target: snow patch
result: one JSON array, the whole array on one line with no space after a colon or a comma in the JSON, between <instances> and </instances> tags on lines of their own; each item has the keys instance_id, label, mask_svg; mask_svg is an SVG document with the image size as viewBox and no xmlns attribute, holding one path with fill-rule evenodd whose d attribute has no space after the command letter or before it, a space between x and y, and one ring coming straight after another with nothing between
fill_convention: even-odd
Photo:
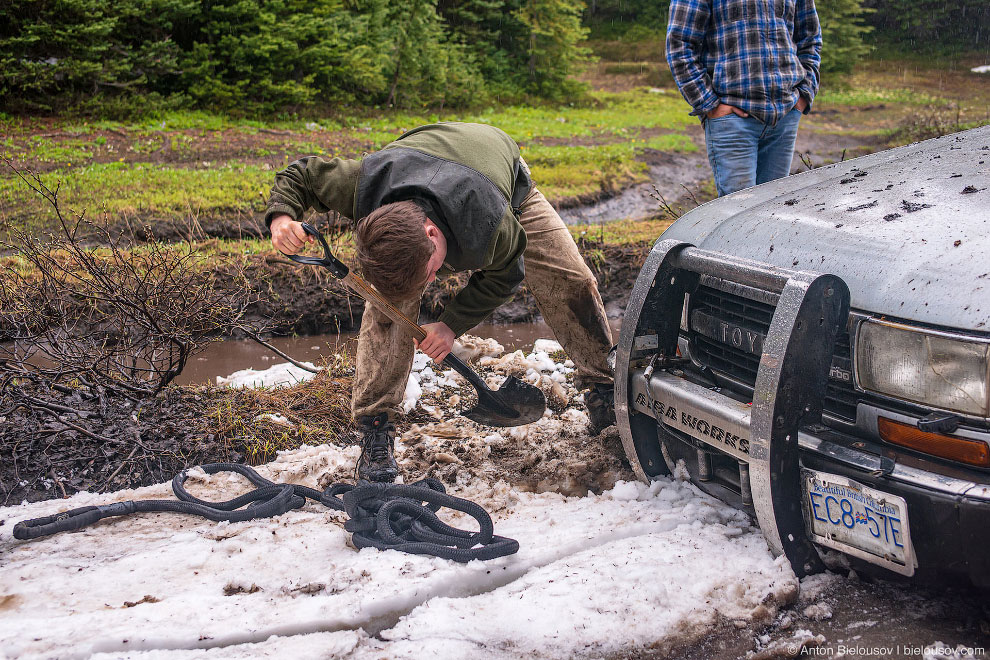
<instances>
[{"instance_id":1,"label":"snow patch","mask_svg":"<svg viewBox=\"0 0 990 660\"><path fill-rule=\"evenodd\" d=\"M494 339L490 338L482 338L466 334L457 339L454 343L452 351L458 358L467 363L481 357L501 355L504 351L504 347Z\"/></svg>"},{"instance_id":2,"label":"snow patch","mask_svg":"<svg viewBox=\"0 0 990 660\"><path fill-rule=\"evenodd\" d=\"M521 491L505 483L474 480L451 491L489 506L498 533L521 541L520 553L499 560L464 564L392 551L353 550L342 527L344 516L314 503L274 518L236 523L219 523L180 514L143 514L32 542L12 540L13 522L76 507L126 499L171 498L167 484L106 495L82 493L69 499L0 508L0 552L5 560L0 585L5 610L0 620L0 646L9 657L130 658L380 657L405 658L625 656L646 648L666 650L701 638L717 620L764 621L775 606L793 600L798 584L786 562L772 558L759 531L749 526L745 515L701 493L689 483L660 479L649 485L624 481L600 495L577 497ZM352 470L358 447L308 446L284 453L258 470L269 479L322 487ZM245 479L233 474L208 475L196 469L186 483L195 496L216 501L234 497L248 488ZM491 444L512 442L508 433L483 436ZM457 517L441 513L454 525Z\"/></svg>"},{"instance_id":3,"label":"snow patch","mask_svg":"<svg viewBox=\"0 0 990 660\"><path fill-rule=\"evenodd\" d=\"M237 371L226 377L217 376L216 380L217 384L235 388L240 387L254 388L267 387L279 387L288 386L311 379L315 374L289 363L281 363L264 370L248 369ZM318 368L310 362L300 362L313 370Z\"/></svg>"},{"instance_id":4,"label":"snow patch","mask_svg":"<svg viewBox=\"0 0 990 660\"><path fill-rule=\"evenodd\" d=\"M533 347L533 352L539 352L552 353L562 351L564 350L560 343L555 340L545 339L537 339Z\"/></svg>"}]
</instances>

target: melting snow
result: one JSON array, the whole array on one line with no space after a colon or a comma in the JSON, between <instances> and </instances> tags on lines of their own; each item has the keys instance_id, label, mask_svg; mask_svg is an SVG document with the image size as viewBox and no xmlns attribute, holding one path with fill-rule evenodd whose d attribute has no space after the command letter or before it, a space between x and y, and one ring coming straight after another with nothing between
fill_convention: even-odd
<instances>
[{"instance_id":1,"label":"melting snow","mask_svg":"<svg viewBox=\"0 0 990 660\"><path fill-rule=\"evenodd\" d=\"M532 425L507 429L484 428L461 418L413 426L400 438L396 454L408 476L438 469L455 494L478 502L492 513L497 533L520 541L520 553L503 559L465 564L390 551L356 550L348 544L343 515L313 503L275 518L231 524L174 514L146 514L108 521L80 531L23 543L12 539L13 523L78 507L131 499L172 499L168 484L104 495L81 493L69 499L0 508L0 657L133 659L302 657L397 658L541 658L663 655L703 638L718 621L758 625L771 621L779 605L796 601L799 585L785 559L772 557L762 536L744 514L706 496L685 480L661 478L649 485L622 480L607 434L588 439L579 396L567 380L574 364L552 360L560 345L546 341L527 354L488 346L477 353L495 385L506 375L523 377L558 395L560 405ZM358 447L305 446L258 468L267 479L319 487L351 477ZM431 404L456 407L468 389L454 372L438 370L419 352L406 391L410 411L426 395ZM186 483L193 495L215 501L230 499L249 487L245 479L233 474L207 475L199 470ZM224 380L237 385L268 380L270 370ZM588 492L590 482L609 489L599 495ZM453 525L467 524L457 513L444 518Z\"/></svg>"},{"instance_id":2,"label":"melting snow","mask_svg":"<svg viewBox=\"0 0 990 660\"><path fill-rule=\"evenodd\" d=\"M247 369L238 371L226 377L217 376L216 381L218 385L226 385L230 387L278 387L290 385L311 379L314 374L290 363L280 363L264 370ZM300 362L311 369L316 369L316 366L308 362Z\"/></svg>"},{"instance_id":3,"label":"melting snow","mask_svg":"<svg viewBox=\"0 0 990 660\"><path fill-rule=\"evenodd\" d=\"M622 482L601 495L577 497L519 492L503 483L472 487L471 498L503 501L507 506L495 515L496 532L520 540L520 553L495 561L460 564L440 559L349 547L342 516L313 503L275 518L231 524L172 514L144 514L29 543L11 539L12 522L76 507L119 500L169 497L167 484L107 495L80 494L68 499L1 508L0 549L5 564L0 581L0 646L9 657L128 658L207 657L188 650L222 647L208 657L332 656L344 652L356 658L573 657L676 647L700 638L718 618L746 622L766 620L774 603L793 601L799 586L785 561L772 558L763 539L742 514L702 494L688 483L661 479L650 485ZM268 478L317 485L320 473L352 464L357 449L320 446L288 452L259 470ZM234 496L242 480L237 476L199 473L188 482L198 496L218 500Z\"/></svg>"}]
</instances>

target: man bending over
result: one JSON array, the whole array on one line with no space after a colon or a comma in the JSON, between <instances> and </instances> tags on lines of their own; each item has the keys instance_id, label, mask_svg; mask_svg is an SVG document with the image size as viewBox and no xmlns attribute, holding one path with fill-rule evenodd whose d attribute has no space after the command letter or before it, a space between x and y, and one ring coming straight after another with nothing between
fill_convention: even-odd
<instances>
[{"instance_id":1,"label":"man bending over","mask_svg":"<svg viewBox=\"0 0 990 660\"><path fill-rule=\"evenodd\" d=\"M274 248L288 254L298 253L309 238L298 221L309 207L321 212L332 210L357 221L355 231L358 264L365 278L410 318L418 318L422 293L438 274L472 271L468 284L449 302L437 322L423 326L427 334L418 347L438 363L450 352L454 339L487 318L500 305L508 301L524 279L542 314L576 367L578 389L591 388L584 396L590 419L589 432L596 434L615 421L612 375L605 362L613 341L596 282L560 217L533 184L516 143L504 132L488 125L447 122L414 128L381 150L358 160L306 156L277 174L266 214ZM399 474L394 454L395 425L416 349L412 340L383 313L367 302L360 330L351 412L364 434L358 478L391 483Z\"/></svg>"}]
</instances>

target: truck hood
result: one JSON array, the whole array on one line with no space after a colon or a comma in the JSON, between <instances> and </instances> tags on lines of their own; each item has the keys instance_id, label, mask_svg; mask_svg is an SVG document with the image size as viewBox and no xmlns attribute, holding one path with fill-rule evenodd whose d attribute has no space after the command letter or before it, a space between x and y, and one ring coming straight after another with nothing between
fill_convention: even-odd
<instances>
[{"instance_id":1,"label":"truck hood","mask_svg":"<svg viewBox=\"0 0 990 660\"><path fill-rule=\"evenodd\" d=\"M990 332L990 125L839 163L750 188L706 203L679 218L661 237L790 269L811 270L839 275L850 286L852 308L904 320L981 333Z\"/></svg>"}]
</instances>

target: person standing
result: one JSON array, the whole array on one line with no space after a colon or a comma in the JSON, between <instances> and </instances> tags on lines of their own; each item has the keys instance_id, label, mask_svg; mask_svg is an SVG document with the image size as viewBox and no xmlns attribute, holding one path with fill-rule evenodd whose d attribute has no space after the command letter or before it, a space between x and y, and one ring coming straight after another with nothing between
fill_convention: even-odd
<instances>
[{"instance_id":1,"label":"person standing","mask_svg":"<svg viewBox=\"0 0 990 660\"><path fill-rule=\"evenodd\" d=\"M719 196L789 175L800 116L809 112L819 86L821 31L814 0L671 0L666 41L666 57L678 89L704 124L706 145Z\"/></svg>"}]
</instances>

